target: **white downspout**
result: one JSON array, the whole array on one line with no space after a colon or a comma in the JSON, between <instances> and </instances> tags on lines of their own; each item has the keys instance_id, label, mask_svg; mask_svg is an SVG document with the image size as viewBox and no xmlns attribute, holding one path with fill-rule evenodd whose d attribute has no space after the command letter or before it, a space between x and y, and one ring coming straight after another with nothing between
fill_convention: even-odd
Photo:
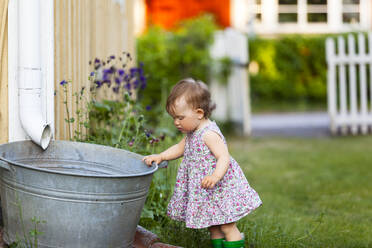
<instances>
[{"instance_id":1,"label":"white downspout","mask_svg":"<svg viewBox=\"0 0 372 248\"><path fill-rule=\"evenodd\" d=\"M40 31L40 0L20 0L19 5L19 31L18 48L19 54L18 81L19 103L19 111L21 124L28 136L45 150L48 146L52 136L52 131L49 123L47 123L42 114L42 103L41 99L42 95L42 80L43 74L41 68L41 37L42 33Z\"/></svg>"}]
</instances>

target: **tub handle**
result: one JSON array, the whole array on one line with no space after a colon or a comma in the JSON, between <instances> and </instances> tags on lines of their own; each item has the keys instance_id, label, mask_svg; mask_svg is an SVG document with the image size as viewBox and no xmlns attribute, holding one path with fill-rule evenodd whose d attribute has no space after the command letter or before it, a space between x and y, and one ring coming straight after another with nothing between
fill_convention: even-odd
<instances>
[{"instance_id":1,"label":"tub handle","mask_svg":"<svg viewBox=\"0 0 372 248\"><path fill-rule=\"evenodd\" d=\"M5 159L1 157L0 158L0 168L2 168L11 172L15 172L15 168L14 170L13 166L10 166L8 161Z\"/></svg>"},{"instance_id":2,"label":"tub handle","mask_svg":"<svg viewBox=\"0 0 372 248\"><path fill-rule=\"evenodd\" d=\"M163 161L158 164L158 168L167 168L168 166L168 161L165 160ZM154 166L157 164L154 162L151 164Z\"/></svg>"}]
</instances>

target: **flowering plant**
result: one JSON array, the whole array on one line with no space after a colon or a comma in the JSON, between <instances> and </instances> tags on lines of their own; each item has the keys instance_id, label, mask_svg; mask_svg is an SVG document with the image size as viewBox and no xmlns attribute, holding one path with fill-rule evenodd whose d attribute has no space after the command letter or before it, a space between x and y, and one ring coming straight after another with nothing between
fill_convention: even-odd
<instances>
[{"instance_id":1,"label":"flowering plant","mask_svg":"<svg viewBox=\"0 0 372 248\"><path fill-rule=\"evenodd\" d=\"M140 92L146 88L146 78L144 74L144 66L142 63L137 67L127 65L133 60L129 53L123 52L123 56L118 56L111 55L105 60L98 58L88 62L92 70L89 75L89 91L83 86L79 92L73 93L77 108L73 113L69 108L68 99L68 84L72 82L64 80L60 82L64 92L64 101L67 117L65 121L68 126L69 138L71 140L88 142L102 144L130 150L134 152L145 153L150 153L154 145L164 138L164 134L158 138L153 135L151 130L145 127L145 121L144 114L149 108L143 109L139 101ZM72 136L72 125L76 125Z\"/></svg>"},{"instance_id":2,"label":"flowering plant","mask_svg":"<svg viewBox=\"0 0 372 248\"><path fill-rule=\"evenodd\" d=\"M114 55L109 56L106 61L96 58L92 61L89 62L89 65L93 67L93 71L90 74L89 79L92 84L90 91L93 92L106 84L108 88L112 88L112 91L117 94L121 93L128 91L131 95L135 91L142 90L146 88L146 77L144 76L143 63L140 63L140 67L135 67L125 68L128 66L128 62L132 62L132 58L129 53L123 52L123 56L117 57Z\"/></svg>"}]
</instances>

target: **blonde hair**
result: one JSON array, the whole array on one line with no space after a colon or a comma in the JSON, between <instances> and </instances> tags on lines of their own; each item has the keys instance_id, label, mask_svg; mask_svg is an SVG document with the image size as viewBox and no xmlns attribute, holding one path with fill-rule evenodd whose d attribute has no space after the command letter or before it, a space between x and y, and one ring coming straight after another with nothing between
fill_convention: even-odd
<instances>
[{"instance_id":1,"label":"blonde hair","mask_svg":"<svg viewBox=\"0 0 372 248\"><path fill-rule=\"evenodd\" d=\"M173 116L174 114L174 105L176 101L181 97L185 97L186 103L194 109L201 108L204 112L204 117L206 118L210 117L211 113L217 107L211 100L211 95L206 84L199 80L195 80L191 78L187 78L179 81L172 89L169 96L168 96L166 105L166 109L169 114Z\"/></svg>"}]
</instances>

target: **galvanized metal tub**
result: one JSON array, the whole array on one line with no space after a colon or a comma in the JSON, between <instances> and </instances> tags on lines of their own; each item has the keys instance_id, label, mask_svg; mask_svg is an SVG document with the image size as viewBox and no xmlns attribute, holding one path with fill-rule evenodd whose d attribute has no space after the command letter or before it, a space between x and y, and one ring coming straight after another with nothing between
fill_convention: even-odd
<instances>
[{"instance_id":1,"label":"galvanized metal tub","mask_svg":"<svg viewBox=\"0 0 372 248\"><path fill-rule=\"evenodd\" d=\"M0 177L1 199L4 228L4 238L7 244L30 237L29 232L36 229L31 219L35 218L46 222L38 224L37 231L42 232L38 237L38 247L72 247L76 248L85 247L93 248L114 247L131 247L141 212L147 196L153 173L158 169L157 165L149 167L141 161L142 156L128 151L99 145L65 141L51 141L46 152L30 141L22 141L0 145L0 156L5 160L0 160Z\"/></svg>"}]
</instances>

